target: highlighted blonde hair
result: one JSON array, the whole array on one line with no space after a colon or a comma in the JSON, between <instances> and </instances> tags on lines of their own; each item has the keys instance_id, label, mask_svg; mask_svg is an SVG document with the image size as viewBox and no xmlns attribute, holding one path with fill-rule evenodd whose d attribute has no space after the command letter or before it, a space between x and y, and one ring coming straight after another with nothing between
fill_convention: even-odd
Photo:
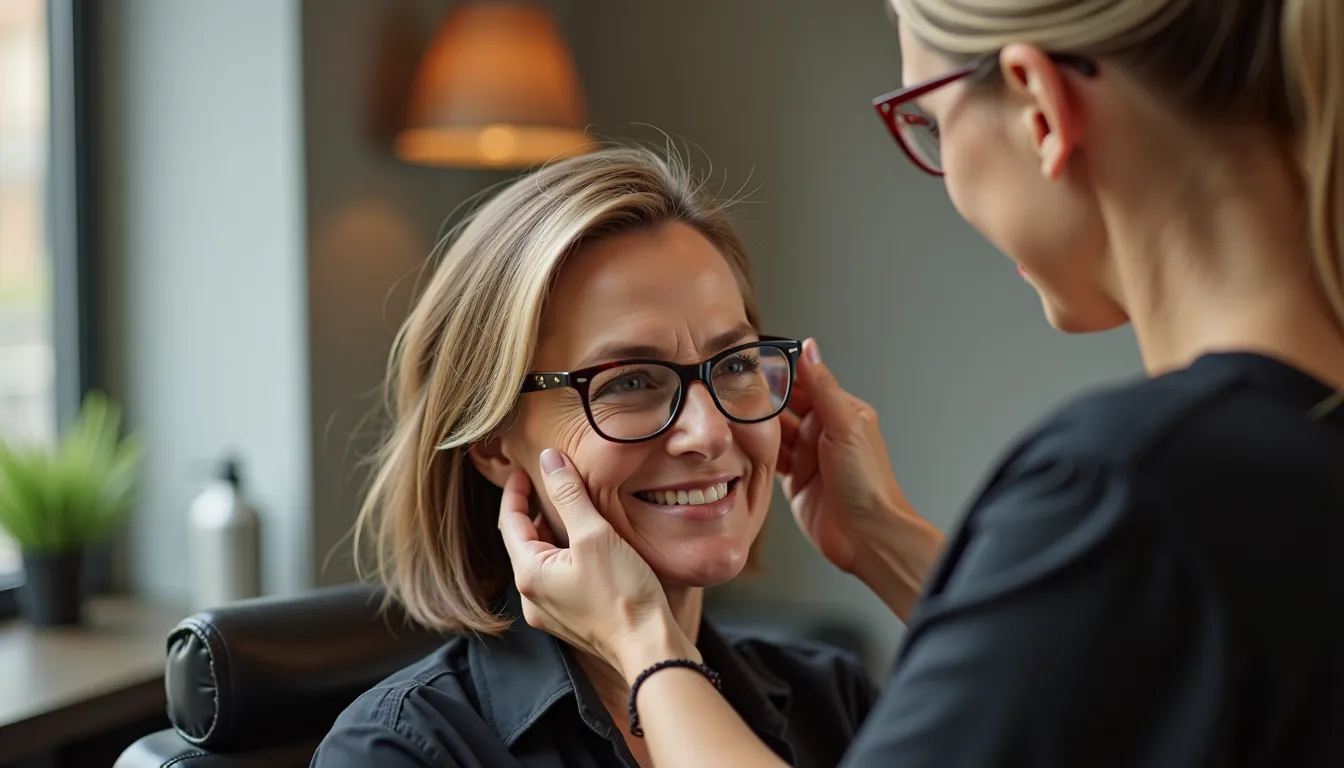
<instances>
[{"instance_id":1,"label":"highlighted blonde hair","mask_svg":"<svg viewBox=\"0 0 1344 768\"><path fill-rule=\"evenodd\" d=\"M1294 148L1300 146L1317 276L1344 329L1344 0L1009 0L891 0L894 11L924 43L960 59L991 55L1009 43L1030 43L1052 51L1091 55L1113 61L1168 93L1176 104L1213 119L1257 121L1279 130Z\"/></svg>"},{"instance_id":2,"label":"highlighted blonde hair","mask_svg":"<svg viewBox=\"0 0 1344 768\"><path fill-rule=\"evenodd\" d=\"M616 234L679 222L692 226L719 250L738 280L749 323L760 326L746 248L722 205L681 162L642 148L615 147L553 164L513 182L476 211L444 248L433 275L398 334L389 365L387 387L393 426L376 457L376 471L356 524L355 548L362 575L372 572L418 623L448 631L501 632L509 623L493 611L492 602L512 575L497 527L500 490L477 472L466 449L506 428L517 403L520 383L530 366L548 293L567 256L588 244Z\"/></svg>"}]
</instances>

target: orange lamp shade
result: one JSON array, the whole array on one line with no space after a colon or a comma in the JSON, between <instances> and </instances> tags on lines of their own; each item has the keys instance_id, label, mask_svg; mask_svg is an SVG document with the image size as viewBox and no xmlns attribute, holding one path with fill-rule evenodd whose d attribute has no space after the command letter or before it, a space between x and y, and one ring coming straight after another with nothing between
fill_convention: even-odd
<instances>
[{"instance_id":1,"label":"orange lamp shade","mask_svg":"<svg viewBox=\"0 0 1344 768\"><path fill-rule=\"evenodd\" d=\"M394 151L402 160L421 164L465 168L523 168L592 150L594 142L587 132L582 92L573 62L550 15L535 3L494 1L460 4L447 14L417 71L406 125L395 138Z\"/></svg>"}]
</instances>

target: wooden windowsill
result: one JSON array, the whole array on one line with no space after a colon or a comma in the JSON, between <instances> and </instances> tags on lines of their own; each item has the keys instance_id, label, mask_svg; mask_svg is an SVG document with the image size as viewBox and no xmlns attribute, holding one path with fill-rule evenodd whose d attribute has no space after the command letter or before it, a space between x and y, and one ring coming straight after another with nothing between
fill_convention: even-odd
<instances>
[{"instance_id":1,"label":"wooden windowsill","mask_svg":"<svg viewBox=\"0 0 1344 768\"><path fill-rule=\"evenodd\" d=\"M0 622L0 765L163 712L166 704L163 682L168 632L188 613L129 598L99 598L88 602L84 627L37 630L18 618Z\"/></svg>"}]
</instances>

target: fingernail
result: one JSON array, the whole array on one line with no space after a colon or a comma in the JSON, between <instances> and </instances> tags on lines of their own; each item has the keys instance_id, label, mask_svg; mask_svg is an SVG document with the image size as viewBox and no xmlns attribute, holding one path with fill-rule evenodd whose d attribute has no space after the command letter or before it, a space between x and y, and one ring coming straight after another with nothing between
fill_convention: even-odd
<instances>
[{"instance_id":1,"label":"fingernail","mask_svg":"<svg viewBox=\"0 0 1344 768\"><path fill-rule=\"evenodd\" d=\"M540 459L541 467L546 474L551 475L564 468L565 464L563 456L559 452L548 448L541 453Z\"/></svg>"},{"instance_id":2,"label":"fingernail","mask_svg":"<svg viewBox=\"0 0 1344 768\"><path fill-rule=\"evenodd\" d=\"M815 339L809 339L807 346L807 354L809 362L815 364L821 363L821 355L818 344Z\"/></svg>"}]
</instances>

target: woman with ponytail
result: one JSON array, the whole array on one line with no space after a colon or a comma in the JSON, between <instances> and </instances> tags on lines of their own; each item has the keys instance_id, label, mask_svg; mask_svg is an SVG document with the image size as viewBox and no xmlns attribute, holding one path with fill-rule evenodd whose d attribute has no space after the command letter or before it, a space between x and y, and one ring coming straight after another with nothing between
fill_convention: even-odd
<instances>
[{"instance_id":1,"label":"woman with ponytail","mask_svg":"<svg viewBox=\"0 0 1344 768\"><path fill-rule=\"evenodd\" d=\"M942 177L958 211L1019 266L1055 328L1077 334L1132 325L1148 376L1065 404L1012 447L973 498L960 528L945 544L911 508L896 482L871 409L838 387L813 341L805 345L777 466L800 526L825 556L872 588L910 626L890 680L842 765L899 767L1344 766L1344 3L1339 0L891 0L899 28L905 86L874 101L901 151L931 176ZM659 768L786 765L793 757L758 741L716 691L715 676L673 622L652 573L593 509L572 464L558 452L542 451L543 490L568 530L568 547L540 538L527 515L530 490L521 474L508 481L499 521L529 622L607 660L629 682L631 720Z\"/></svg>"}]
</instances>

